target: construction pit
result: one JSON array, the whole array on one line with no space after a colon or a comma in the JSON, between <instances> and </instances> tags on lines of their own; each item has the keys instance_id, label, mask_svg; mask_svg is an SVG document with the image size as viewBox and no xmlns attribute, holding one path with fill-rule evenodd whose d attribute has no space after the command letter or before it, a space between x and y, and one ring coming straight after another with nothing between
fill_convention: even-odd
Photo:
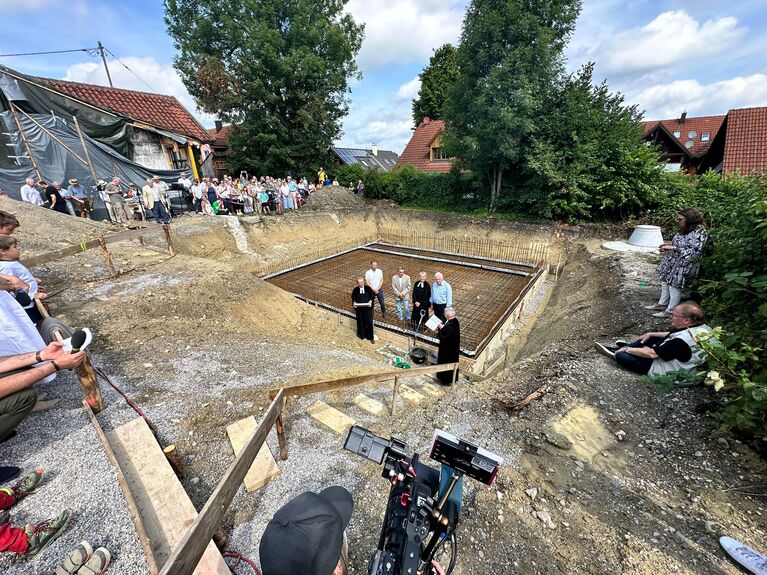
<instances>
[{"instance_id":1,"label":"construction pit","mask_svg":"<svg viewBox=\"0 0 767 575\"><path fill-rule=\"evenodd\" d=\"M31 415L3 447L3 463L48 470L38 493L13 507L13 523L40 520L71 506L77 514L68 532L33 560L0 556L0 572L12 574L49 572L82 538L111 549L114 574L152 573L160 569L173 546L155 526L136 526L143 505L174 511L157 519L190 525L181 512L190 501L193 522L235 459L233 444L241 421L260 421L270 404L270 389L389 373L396 354L406 352L413 336L380 324L376 343L357 340L348 317L340 312L356 277L375 257L388 277L402 260L410 276L449 264L436 259L479 263L476 258L533 263L516 256L546 253L536 281L506 273L485 295L512 281L502 302L481 294L477 305L498 314L485 320L497 328L475 333L477 355L464 354L460 379L451 388L440 387L428 376L403 377L393 403L392 378L315 393L288 395L283 419L288 459L282 459L275 429L266 441L278 471L270 468L267 481L250 492L241 484L222 521L228 548L258 563L258 544L267 522L278 508L302 491L342 484L355 496L355 508L349 528L352 573L364 573L377 542L389 488L377 465L342 450L346 427L353 421L381 435L400 438L413 450L425 455L437 427L503 456L505 462L492 488L465 480L455 574L540 573L739 573L718 547L718 535L726 534L765 550L765 462L738 438L713 432L701 411L711 402L709 388L688 388L663 397L592 350L592 341L636 335L663 326L638 309L657 295L653 256L604 252L598 243L617 237L611 230L514 223L410 211L329 191L304 209L281 217L217 218L185 216L171 223L172 256L161 232L108 245L115 276L98 248L31 267L51 292L50 313L73 326L93 329L92 360L153 424L157 437L137 432L138 448L125 447L126 431L140 416L104 378L100 378L105 408L94 417L119 461L133 462L118 472L82 403L83 389L69 372L37 390L57 405ZM79 221L0 198L0 209L17 213L23 260L115 233L107 224ZM130 504L122 487L155 455L140 450L150 444L154 450L174 444L184 470L183 480L162 474ZM340 301L297 293L287 274L307 271L319 259L339 266ZM467 285L482 268L459 266L444 274L453 285L458 318L472 316ZM394 257L360 248L375 242L398 246ZM361 251L353 263L332 257L348 250ZM236 573L252 572L241 562Z\"/></svg>"}]
</instances>

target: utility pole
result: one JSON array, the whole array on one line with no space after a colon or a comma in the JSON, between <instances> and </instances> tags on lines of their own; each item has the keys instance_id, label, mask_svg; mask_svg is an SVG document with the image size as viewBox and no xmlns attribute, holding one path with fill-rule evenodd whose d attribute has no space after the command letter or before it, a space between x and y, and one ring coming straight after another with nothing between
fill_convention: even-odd
<instances>
[{"instance_id":1,"label":"utility pole","mask_svg":"<svg viewBox=\"0 0 767 575\"><path fill-rule=\"evenodd\" d=\"M110 87L114 87L112 81L111 77L105 56L105 50L103 45L101 41L98 41L98 45L97 48L99 52L103 62L106 72Z\"/></svg>"}]
</instances>

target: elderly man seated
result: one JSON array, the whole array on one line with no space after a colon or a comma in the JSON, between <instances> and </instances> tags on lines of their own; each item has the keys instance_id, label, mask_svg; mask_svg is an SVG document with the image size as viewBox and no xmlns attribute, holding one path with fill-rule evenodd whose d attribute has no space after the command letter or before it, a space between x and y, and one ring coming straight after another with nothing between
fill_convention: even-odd
<instances>
[{"instance_id":1,"label":"elderly man seated","mask_svg":"<svg viewBox=\"0 0 767 575\"><path fill-rule=\"evenodd\" d=\"M672 331L644 333L637 341L630 344L622 341L617 341L615 347L607 346L597 342L595 346L600 353L614 359L622 367L643 375L656 376L681 371L691 373L706 360L705 353L699 344L699 339L711 333L712 329L704 323L704 312L698 304L692 301L681 302L674 308L671 317Z\"/></svg>"}]
</instances>

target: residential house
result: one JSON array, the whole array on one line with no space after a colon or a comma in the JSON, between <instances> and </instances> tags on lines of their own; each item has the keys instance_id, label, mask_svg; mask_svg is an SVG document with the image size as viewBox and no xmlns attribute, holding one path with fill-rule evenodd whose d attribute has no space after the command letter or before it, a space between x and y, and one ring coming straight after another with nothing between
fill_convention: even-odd
<instances>
[{"instance_id":1,"label":"residential house","mask_svg":"<svg viewBox=\"0 0 767 575\"><path fill-rule=\"evenodd\" d=\"M413 166L420 171L426 173L448 173L453 166L453 159L447 156L441 144L441 135L446 127L443 120L435 120L425 117L414 133L401 155L397 164L397 168L407 165Z\"/></svg>"},{"instance_id":2,"label":"residential house","mask_svg":"<svg viewBox=\"0 0 767 575\"><path fill-rule=\"evenodd\" d=\"M688 117L685 111L678 119L643 122L646 141L659 145L662 151L662 159L667 162L666 167L667 171L683 171L694 174L700 171L702 161L718 133L725 118L723 115L698 117Z\"/></svg>"},{"instance_id":3,"label":"residential house","mask_svg":"<svg viewBox=\"0 0 767 575\"><path fill-rule=\"evenodd\" d=\"M216 120L214 129L209 129L208 132L213 141L212 147L214 176L219 179L222 179L224 175L228 174L228 158L231 151L229 145L229 137L232 127L231 125L225 125Z\"/></svg>"},{"instance_id":4,"label":"residential house","mask_svg":"<svg viewBox=\"0 0 767 575\"><path fill-rule=\"evenodd\" d=\"M338 165L359 165L366 169L376 170L382 172L389 172L394 168L398 161L398 157L396 153L388 150L380 150L374 143L370 149L331 147L330 150L336 159Z\"/></svg>"}]
</instances>

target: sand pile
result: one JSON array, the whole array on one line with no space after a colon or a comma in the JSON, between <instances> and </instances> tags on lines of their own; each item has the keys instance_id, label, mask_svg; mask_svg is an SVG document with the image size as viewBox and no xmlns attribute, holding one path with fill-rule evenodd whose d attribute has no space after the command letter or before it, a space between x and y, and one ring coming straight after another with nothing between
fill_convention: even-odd
<instances>
[{"instance_id":1,"label":"sand pile","mask_svg":"<svg viewBox=\"0 0 767 575\"><path fill-rule=\"evenodd\" d=\"M358 209L363 210L366 206L365 200L356 195L346 187L338 186L329 186L331 187L322 188L309 196L303 209L316 210Z\"/></svg>"}]
</instances>

